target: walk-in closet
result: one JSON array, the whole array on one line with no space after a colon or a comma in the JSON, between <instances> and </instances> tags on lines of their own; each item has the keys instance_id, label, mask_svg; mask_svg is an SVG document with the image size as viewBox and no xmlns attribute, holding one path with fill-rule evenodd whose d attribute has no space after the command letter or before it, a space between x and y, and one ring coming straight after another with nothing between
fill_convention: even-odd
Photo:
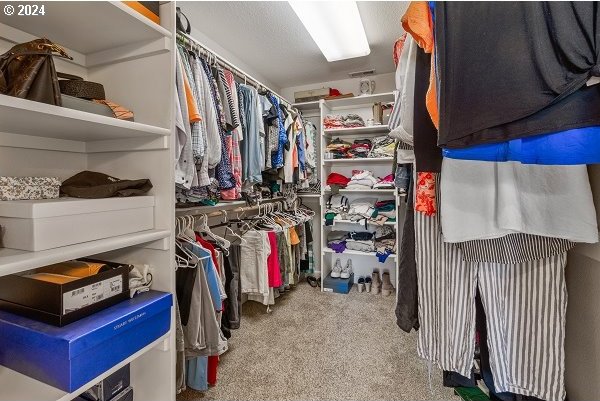
<instances>
[{"instance_id":1,"label":"walk-in closet","mask_svg":"<svg viewBox=\"0 0 600 401\"><path fill-rule=\"evenodd\" d=\"M597 206L600 202L600 8L596 2L561 2L343 1L78 1L0 2L0 401L415 400L600 401L600 256Z\"/></svg>"}]
</instances>

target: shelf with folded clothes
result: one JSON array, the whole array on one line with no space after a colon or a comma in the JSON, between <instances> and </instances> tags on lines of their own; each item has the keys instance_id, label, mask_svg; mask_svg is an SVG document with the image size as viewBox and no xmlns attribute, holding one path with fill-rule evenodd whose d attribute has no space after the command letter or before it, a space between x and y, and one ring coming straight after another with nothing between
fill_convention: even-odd
<instances>
[{"instance_id":1,"label":"shelf with folded clothes","mask_svg":"<svg viewBox=\"0 0 600 401\"><path fill-rule=\"evenodd\" d=\"M360 225L364 226L365 225L365 221L364 219L360 220L338 219L334 219L333 221L333 225L331 226L334 226L338 224L347 224ZM366 224L370 226L378 226L383 225L396 226L398 222L394 221L387 221L382 224L379 224L373 221L368 220L367 219Z\"/></svg>"},{"instance_id":2,"label":"shelf with folded clothes","mask_svg":"<svg viewBox=\"0 0 600 401\"><path fill-rule=\"evenodd\" d=\"M376 257L378 253L374 252L366 252L354 250L347 249L342 252L337 252L330 248L326 247L322 249L324 253L343 255L352 255L367 256L371 256ZM396 254L391 254L386 258L389 259L394 259L396 258Z\"/></svg>"},{"instance_id":3,"label":"shelf with folded clothes","mask_svg":"<svg viewBox=\"0 0 600 401\"><path fill-rule=\"evenodd\" d=\"M393 163L393 157L366 157L364 158L352 158L330 159L324 159L323 162L328 164L349 163L357 163L357 164L362 162L367 163Z\"/></svg>"},{"instance_id":4,"label":"shelf with folded clothes","mask_svg":"<svg viewBox=\"0 0 600 401\"><path fill-rule=\"evenodd\" d=\"M376 189L370 188L366 188L364 189L339 189L338 192L341 193L364 193L385 194L395 194L397 189L393 188ZM325 189L325 193L330 195L333 191Z\"/></svg>"},{"instance_id":5,"label":"shelf with folded clothes","mask_svg":"<svg viewBox=\"0 0 600 401\"><path fill-rule=\"evenodd\" d=\"M355 127L343 128L325 128L323 132L325 136L348 135L367 135L376 134L389 133L389 127L386 125L376 125L372 126Z\"/></svg>"}]
</instances>

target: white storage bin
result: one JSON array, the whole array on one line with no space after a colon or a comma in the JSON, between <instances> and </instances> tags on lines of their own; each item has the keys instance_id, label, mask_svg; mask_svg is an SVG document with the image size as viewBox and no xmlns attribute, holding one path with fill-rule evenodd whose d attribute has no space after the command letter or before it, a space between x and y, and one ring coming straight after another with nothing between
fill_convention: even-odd
<instances>
[{"instance_id":1,"label":"white storage bin","mask_svg":"<svg viewBox=\"0 0 600 401\"><path fill-rule=\"evenodd\" d=\"M57 199L8 201L0 202L0 225L3 233L2 242L3 247L31 251L38 251L121 235L147 230L154 228L154 196L137 196L133 197L96 199L61 198Z\"/></svg>"}]
</instances>

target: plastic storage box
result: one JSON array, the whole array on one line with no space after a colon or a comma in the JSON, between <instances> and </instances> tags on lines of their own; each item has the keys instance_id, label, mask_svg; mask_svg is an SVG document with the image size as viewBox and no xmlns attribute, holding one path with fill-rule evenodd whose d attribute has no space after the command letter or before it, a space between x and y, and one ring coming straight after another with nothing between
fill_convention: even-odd
<instances>
[{"instance_id":1,"label":"plastic storage box","mask_svg":"<svg viewBox=\"0 0 600 401\"><path fill-rule=\"evenodd\" d=\"M61 198L57 199L8 201L0 202L0 226L2 226L2 247L31 251L40 251L95 240L142 231L154 228L154 196L149 196L96 199Z\"/></svg>"},{"instance_id":2,"label":"plastic storage box","mask_svg":"<svg viewBox=\"0 0 600 401\"><path fill-rule=\"evenodd\" d=\"M6 312L0 311L0 364L28 376L67 392L73 392L88 383L101 374L159 338L169 331L171 320L172 294L163 292L149 291L64 327L59 328Z\"/></svg>"}]
</instances>

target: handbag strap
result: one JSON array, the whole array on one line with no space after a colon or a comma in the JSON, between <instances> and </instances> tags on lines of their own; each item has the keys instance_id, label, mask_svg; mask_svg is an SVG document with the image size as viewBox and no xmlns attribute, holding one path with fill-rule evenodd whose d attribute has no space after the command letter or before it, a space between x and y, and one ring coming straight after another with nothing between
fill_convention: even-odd
<instances>
[{"instance_id":1,"label":"handbag strap","mask_svg":"<svg viewBox=\"0 0 600 401\"><path fill-rule=\"evenodd\" d=\"M180 7L176 7L176 16L177 14L176 22L177 30L189 34L191 33L191 25L186 15L182 12ZM187 25L184 29L183 21L182 23L181 17L185 18L185 20Z\"/></svg>"}]
</instances>

